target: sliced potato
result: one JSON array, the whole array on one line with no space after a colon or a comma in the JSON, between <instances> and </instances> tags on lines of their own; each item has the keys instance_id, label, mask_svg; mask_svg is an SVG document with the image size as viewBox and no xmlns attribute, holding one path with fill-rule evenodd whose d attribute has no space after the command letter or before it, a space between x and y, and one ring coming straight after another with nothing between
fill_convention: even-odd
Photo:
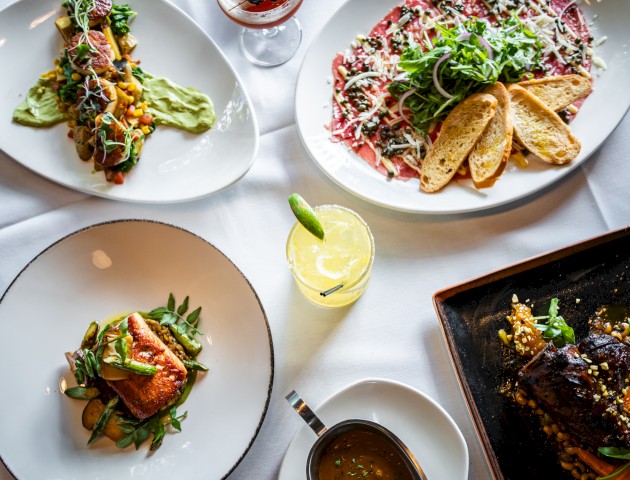
<instances>
[{"instance_id":1,"label":"sliced potato","mask_svg":"<svg viewBox=\"0 0 630 480\"><path fill-rule=\"evenodd\" d=\"M89 143L92 136L91 130L86 126L76 126L73 130L73 136L75 143L75 147L78 155L80 159L85 161L90 159L93 153L93 146Z\"/></svg>"},{"instance_id":2,"label":"sliced potato","mask_svg":"<svg viewBox=\"0 0 630 480\"><path fill-rule=\"evenodd\" d=\"M127 33L122 35L117 38L120 49L122 54L127 54L131 52L137 45L137 40L131 33Z\"/></svg>"},{"instance_id":3,"label":"sliced potato","mask_svg":"<svg viewBox=\"0 0 630 480\"><path fill-rule=\"evenodd\" d=\"M71 21L69 17L65 16L61 16L55 20L55 24L63 38L66 43L72 38L73 34L73 26Z\"/></svg>"},{"instance_id":4,"label":"sliced potato","mask_svg":"<svg viewBox=\"0 0 630 480\"><path fill-rule=\"evenodd\" d=\"M105 408L105 404L98 398L89 401L84 410L82 416L82 426L88 430L92 430L95 424ZM118 414L121 413L116 410L105 426L102 433L113 441L117 441L125 435L118 425Z\"/></svg>"}]
</instances>

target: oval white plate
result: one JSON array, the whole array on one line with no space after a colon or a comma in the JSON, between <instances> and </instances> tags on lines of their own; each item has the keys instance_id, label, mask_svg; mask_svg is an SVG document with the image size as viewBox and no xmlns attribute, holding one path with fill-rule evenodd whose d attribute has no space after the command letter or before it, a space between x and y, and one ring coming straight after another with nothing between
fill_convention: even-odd
<instances>
[{"instance_id":1,"label":"oval white plate","mask_svg":"<svg viewBox=\"0 0 630 480\"><path fill-rule=\"evenodd\" d=\"M595 79L594 92L589 96L572 125L572 129L582 143L582 150L578 158L566 167L554 167L533 159L527 169L517 169L511 162L502 177L492 188L476 190L468 179L456 181L437 194L420 193L418 179L407 181L388 180L343 145L330 142L327 127L331 118L332 75L331 65L336 53L350 48L350 44L357 34L368 34L376 23L401 0L348 0L329 21L308 50L300 71L296 91L296 118L301 139L312 158L331 179L350 192L370 202L396 210L418 213L455 213L480 210L508 203L536 192L565 176L588 158L614 130L630 106L630 91L626 84L630 74L630 51L628 47L627 20L630 16L630 3L626 0L607 0L582 6L588 19L597 15L592 28L596 38L607 36L606 42L597 49L597 53L607 62L608 69Z\"/></svg>"},{"instance_id":2,"label":"oval white plate","mask_svg":"<svg viewBox=\"0 0 630 480\"><path fill-rule=\"evenodd\" d=\"M468 475L468 451L463 435L446 411L433 400L421 392L403 383L385 379L366 379L354 383L334 394L313 410L326 426L331 426L341 421L354 418L374 421L391 430L404 442L417 459L430 480L466 480ZM318 437L307 425L303 425L291 441L282 463L278 480L293 480L305 477L308 453Z\"/></svg>"},{"instance_id":3,"label":"oval white plate","mask_svg":"<svg viewBox=\"0 0 630 480\"><path fill-rule=\"evenodd\" d=\"M253 443L267 410L273 379L273 346L266 316L255 291L235 265L211 244L189 232L166 224L135 220L124 220L92 226L65 237L32 260L7 289L0 303L0 324L7 336L0 351L0 382L5 392L0 399L0 422L4 432L0 437L0 455L7 468L20 480L66 480L186 478L222 479L226 477L238 464ZM76 349L88 324L118 313L150 309L165 303L171 291L180 302L189 294L191 307L202 306L200 326L204 336L200 361L209 367L209 373L199 375L190 396L178 411L188 411L188 417L182 421L182 433L168 433L162 445L154 454L148 454L148 445L120 450L106 437L87 447L89 433L81 425L81 414L86 402L69 399L59 391L60 378L73 386L75 382L64 357L64 352Z\"/></svg>"},{"instance_id":4,"label":"oval white plate","mask_svg":"<svg viewBox=\"0 0 630 480\"><path fill-rule=\"evenodd\" d=\"M12 112L41 74L53 68L53 61L64 44L53 22L62 12L59 0L20 0L0 12L0 64L5 72L0 78L0 148L26 167L51 180L76 190L116 200L151 203L167 203L193 200L221 190L240 179L251 167L258 148L258 125L249 99L236 73L220 50L193 20L176 7L163 0L133 0L128 3L138 14L130 26L139 43L133 58L139 58L143 69L152 74L167 77L183 86L196 88L210 96L216 108L217 124L209 131L198 136L161 125L147 141L139 163L127 176L123 185L107 183L102 172L93 172L92 162L82 162L77 155L72 141L66 137L68 129L64 123L48 129L24 127L12 122Z\"/></svg>"}]
</instances>

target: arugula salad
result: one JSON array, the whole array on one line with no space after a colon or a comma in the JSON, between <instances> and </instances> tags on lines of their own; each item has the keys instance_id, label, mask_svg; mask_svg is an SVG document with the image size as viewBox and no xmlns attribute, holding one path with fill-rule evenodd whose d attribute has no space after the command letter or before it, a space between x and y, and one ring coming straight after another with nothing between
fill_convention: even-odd
<instances>
[{"instance_id":1,"label":"arugula salad","mask_svg":"<svg viewBox=\"0 0 630 480\"><path fill-rule=\"evenodd\" d=\"M405 180L421 177L423 160L435 142L445 118L465 99L501 82L507 86L537 79L567 76L580 76L590 80L591 65L604 66L591 47L593 38L577 2L570 0L404 0L375 25L369 34L358 34L348 49L338 53L332 63L333 85L332 119L329 128L332 141L344 144L387 177ZM553 113L568 122L575 116L586 94ZM515 142L511 154L524 167L523 146ZM460 176L468 176L464 162Z\"/></svg>"},{"instance_id":2,"label":"arugula salad","mask_svg":"<svg viewBox=\"0 0 630 480\"><path fill-rule=\"evenodd\" d=\"M189 297L177 307L174 295L170 294L166 305L147 312L138 312L113 318L101 323L92 322L85 333L79 349L65 354L78 385L64 389L64 393L73 399L88 400L82 415L82 426L91 432L88 445L103 435L114 441L119 448L125 448L132 444L137 448L150 439L150 451L159 448L170 426L175 430L181 431L181 422L187 417L187 412L177 412L190 393L199 371L204 372L209 368L195 360L203 347L195 337L202 332L197 328L200 320L201 306L189 312Z\"/></svg>"},{"instance_id":3,"label":"arugula salad","mask_svg":"<svg viewBox=\"0 0 630 480\"><path fill-rule=\"evenodd\" d=\"M209 97L196 89L183 87L163 77L154 76L140 68L140 60L132 56L138 43L129 26L137 15L128 4L118 4L108 0L63 0L64 15L56 19L55 24L64 42L63 48L55 61L55 68L42 75L13 113L13 122L32 127L47 127L66 121L69 128L68 135L74 142L79 159L92 163L96 172L103 172L107 182L119 185L124 183L125 177L138 163L145 141L161 123L197 134L209 130L215 123L214 107Z\"/></svg>"}]
</instances>

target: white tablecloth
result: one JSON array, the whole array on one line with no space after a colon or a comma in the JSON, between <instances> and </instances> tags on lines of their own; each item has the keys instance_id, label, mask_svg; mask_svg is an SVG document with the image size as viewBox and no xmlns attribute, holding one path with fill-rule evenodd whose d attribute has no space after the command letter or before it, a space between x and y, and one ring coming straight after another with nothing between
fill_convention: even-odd
<instances>
[{"instance_id":1,"label":"white tablecloth","mask_svg":"<svg viewBox=\"0 0 630 480\"><path fill-rule=\"evenodd\" d=\"M224 191L203 200L170 206L159 206L118 203L81 194L47 181L0 152L0 292L4 292L14 277L40 251L58 239L82 227L109 219L148 218L175 224L206 238L234 261L255 287L267 313L274 341L276 365L272 397L268 413L254 445L229 479L275 479L286 448L301 422L283 398L294 387L313 406L341 388L364 377L383 377L405 382L427 393L446 409L463 432L470 451L470 479L489 478L488 469L454 373L430 297L436 290L535 255L630 224L630 195L627 164L630 147L630 115L625 119L597 153L578 169L553 186L523 201L482 213L448 216L410 215L389 211L354 198L331 182L308 157L299 140L294 119L293 94L299 67L310 42L342 2L335 0L305 1L298 15L304 27L303 41L297 56L283 66L269 69L254 67L241 56L238 46L238 28L221 13L214 0L180 0L176 2L208 32L237 69L254 103L261 129L261 147L251 171L240 181ZM338 203L358 211L372 228L377 250L372 279L365 295L351 308L325 311L310 304L298 293L284 259L285 238L294 220L286 200L293 191L299 192L313 204ZM2 466L0 480L13 478ZM11 0L0 0L1 8Z\"/></svg>"}]
</instances>

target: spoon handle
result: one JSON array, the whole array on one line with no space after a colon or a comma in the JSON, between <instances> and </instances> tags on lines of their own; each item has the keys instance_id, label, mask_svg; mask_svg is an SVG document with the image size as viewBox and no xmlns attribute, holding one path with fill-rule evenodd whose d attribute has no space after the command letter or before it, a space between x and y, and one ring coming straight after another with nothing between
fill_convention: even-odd
<instances>
[{"instance_id":1,"label":"spoon handle","mask_svg":"<svg viewBox=\"0 0 630 480\"><path fill-rule=\"evenodd\" d=\"M285 398L292 407L302 418L316 434L318 437L326 432L327 428L297 393L294 389Z\"/></svg>"}]
</instances>

